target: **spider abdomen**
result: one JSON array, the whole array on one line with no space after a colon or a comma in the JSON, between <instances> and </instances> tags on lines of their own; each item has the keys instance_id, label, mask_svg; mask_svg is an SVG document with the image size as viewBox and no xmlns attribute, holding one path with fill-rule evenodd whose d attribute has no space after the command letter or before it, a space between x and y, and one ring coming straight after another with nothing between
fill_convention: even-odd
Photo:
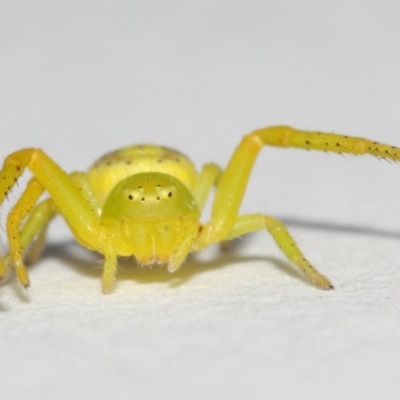
<instances>
[{"instance_id":1,"label":"spider abdomen","mask_svg":"<svg viewBox=\"0 0 400 400\"><path fill-rule=\"evenodd\" d=\"M192 162L183 154L175 150L165 147L150 145L139 145L124 148L107 154L102 157L94 163L87 173L87 179L96 199L97 204L103 205L108 195L115 186L122 180L129 176L141 173L146 173L157 172L167 174L176 178L188 188L192 190L197 177L197 172Z\"/></svg>"}]
</instances>

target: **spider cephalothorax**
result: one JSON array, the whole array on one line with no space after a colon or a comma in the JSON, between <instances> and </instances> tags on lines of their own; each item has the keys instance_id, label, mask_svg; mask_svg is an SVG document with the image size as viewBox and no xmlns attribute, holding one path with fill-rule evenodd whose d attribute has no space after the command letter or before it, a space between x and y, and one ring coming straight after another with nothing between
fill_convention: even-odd
<instances>
[{"instance_id":1,"label":"spider cephalothorax","mask_svg":"<svg viewBox=\"0 0 400 400\"><path fill-rule=\"evenodd\" d=\"M170 271L176 270L184 260L199 232L200 211L192 194L180 181L171 175L157 172L146 172L133 175L124 179L115 186L108 196L103 207L100 220L106 231L110 233L113 238L118 255L128 256L133 255L140 264L145 265L155 263L167 263Z\"/></svg>"}]
</instances>

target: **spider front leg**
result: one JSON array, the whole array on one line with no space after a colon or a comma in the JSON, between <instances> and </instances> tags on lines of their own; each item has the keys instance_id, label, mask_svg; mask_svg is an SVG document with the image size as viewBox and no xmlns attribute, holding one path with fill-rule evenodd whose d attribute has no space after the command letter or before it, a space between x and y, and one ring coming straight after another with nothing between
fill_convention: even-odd
<instances>
[{"instance_id":1,"label":"spider front leg","mask_svg":"<svg viewBox=\"0 0 400 400\"><path fill-rule=\"evenodd\" d=\"M248 135L243 140L233 155L226 169L222 175L217 190L212 210L211 221L205 225L198 240L199 248L224 240L228 240L256 230L267 229L290 261L299 268L312 283L323 289L332 289L333 287L329 280L321 274L307 261L283 224L274 218L262 215L246 215L238 217L237 215L255 159L264 144L257 136Z\"/></svg>"},{"instance_id":2,"label":"spider front leg","mask_svg":"<svg viewBox=\"0 0 400 400\"><path fill-rule=\"evenodd\" d=\"M98 216L88 203L79 188L67 174L43 152L38 149L24 149L11 154L7 157L0 173L0 205L26 168L30 170L34 176L29 182L26 189L12 209L7 219L7 232L10 248L10 255L20 281L25 287L29 287L29 280L23 260L23 253L28 241L26 235L37 228L33 217L27 219L28 226L20 232L20 226L24 219L29 216L33 207L44 190L48 191L56 208L64 217L78 241L88 248L102 252L101 228ZM0 262L0 277L5 274L6 269L4 263ZM39 219L39 224L45 225L43 220Z\"/></svg>"},{"instance_id":3,"label":"spider front leg","mask_svg":"<svg viewBox=\"0 0 400 400\"><path fill-rule=\"evenodd\" d=\"M276 126L258 130L246 135L235 151L220 179L215 196L210 222L204 225L203 230L194 244L194 249L201 249L211 244L225 240L231 236L231 231L241 231L236 225L247 220L247 227L242 231L259 229L262 224L269 230L279 244L285 244L282 248L289 259L299 266L310 279L319 286L329 289L332 285L321 275L316 279L314 270L308 262L294 262L302 257L300 250L291 252L290 247L298 249L288 235L281 235L276 232L287 232L285 228L274 220L262 219L255 221L251 219L237 220L237 215L253 165L259 152L264 145L280 147L290 147L311 150L326 151L359 155L371 154L378 157L400 161L400 149L396 147L382 144L365 139L321 132L304 131L285 126ZM287 247L286 243L294 244Z\"/></svg>"}]
</instances>

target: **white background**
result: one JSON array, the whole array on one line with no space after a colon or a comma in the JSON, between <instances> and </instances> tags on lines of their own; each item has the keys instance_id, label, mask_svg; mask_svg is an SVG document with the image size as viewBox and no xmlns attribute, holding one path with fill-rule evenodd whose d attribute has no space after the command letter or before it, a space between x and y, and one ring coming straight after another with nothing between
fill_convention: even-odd
<instances>
[{"instance_id":1,"label":"white background","mask_svg":"<svg viewBox=\"0 0 400 400\"><path fill-rule=\"evenodd\" d=\"M125 261L115 292L107 296L100 294L101 259L76 246L60 217L50 229L47 248L41 260L29 270L32 286L27 293L12 279L0 286L0 368L1 396L8 399L37 398L45 399L98 398L252 399L302 397L310 399L398 398L400 391L400 166L368 157L359 158L293 150L265 149L258 159L241 212L264 212L285 220L309 259L335 283L336 291L324 292L311 286L291 267L266 233L254 233L223 254L216 247L192 258L173 276L162 270L142 271ZM224 166L241 137L254 128L281 123L299 127L366 137L400 146L400 11L396 1L225 1L33 1L3 0L0 5L0 157L24 146L40 146L66 170L83 170L104 152L134 143L157 143L175 147L189 155L199 168L203 162L215 161ZM17 198L18 188L2 210L2 224L8 207Z\"/></svg>"}]
</instances>

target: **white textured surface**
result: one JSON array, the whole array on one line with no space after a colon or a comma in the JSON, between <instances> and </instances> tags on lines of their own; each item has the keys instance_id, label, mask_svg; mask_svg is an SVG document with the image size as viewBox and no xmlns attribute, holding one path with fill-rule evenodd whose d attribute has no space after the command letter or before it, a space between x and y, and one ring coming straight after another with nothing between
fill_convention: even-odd
<instances>
[{"instance_id":1,"label":"white textured surface","mask_svg":"<svg viewBox=\"0 0 400 400\"><path fill-rule=\"evenodd\" d=\"M12 280L0 286L0 368L1 396L8 399L37 398L48 399L95 398L262 399L266 398L353 399L398 398L400 357L400 171L397 165L371 159L268 149L259 158L241 211L269 213L285 219L308 258L335 282L336 290L325 293L312 287L288 264L265 232L240 241L226 254L213 249L190 259L174 276L159 270L145 272L125 262L115 292L107 297L100 294L100 259L75 246L60 220L50 230L49 245L41 261L30 269L32 287L26 293ZM400 71L398 7L394 1L249 1L197 1L112 1L49 2L5 1L0 5L0 136L2 157L21 146L42 147L67 170L84 169L103 152L132 143L149 142L168 144L192 156L197 165L212 160L224 165L243 134L257 127L279 123L368 137L400 146Z\"/></svg>"}]
</instances>

